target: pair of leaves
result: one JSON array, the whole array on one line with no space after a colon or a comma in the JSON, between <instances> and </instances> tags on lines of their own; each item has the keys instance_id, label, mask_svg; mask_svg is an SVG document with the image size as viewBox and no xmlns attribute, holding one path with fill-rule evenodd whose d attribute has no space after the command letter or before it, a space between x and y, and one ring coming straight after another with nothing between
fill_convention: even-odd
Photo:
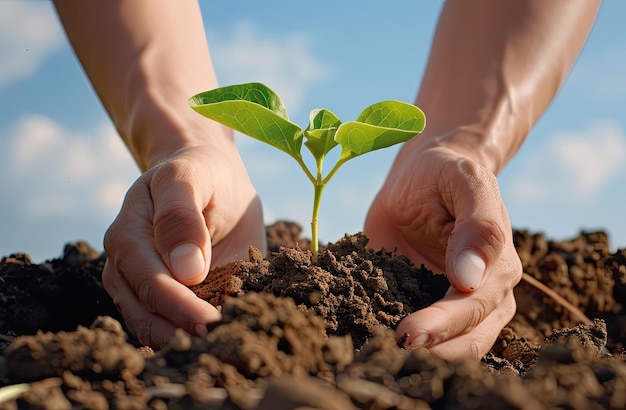
<instances>
[{"instance_id":1,"label":"pair of leaves","mask_svg":"<svg viewBox=\"0 0 626 410\"><path fill-rule=\"evenodd\" d=\"M356 120L342 124L338 117L326 108L311 111L309 125L304 131L297 125L289 121L286 109L278 96L268 87L260 83L248 83L218 88L195 95L189 101L189 105L198 113L254 138L269 144L285 152L300 161L303 141L316 160L321 161L327 153L337 145L342 147L340 161L345 161L365 153L406 141L422 131L425 125L425 118L423 113L417 106L393 100L380 102L367 107Z\"/></svg>"}]
</instances>

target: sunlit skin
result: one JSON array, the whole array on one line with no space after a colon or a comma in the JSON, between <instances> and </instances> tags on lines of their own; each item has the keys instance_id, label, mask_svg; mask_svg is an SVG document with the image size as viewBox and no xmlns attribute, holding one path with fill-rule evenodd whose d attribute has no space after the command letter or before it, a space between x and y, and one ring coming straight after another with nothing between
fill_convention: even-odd
<instances>
[{"instance_id":1,"label":"sunlit skin","mask_svg":"<svg viewBox=\"0 0 626 410\"><path fill-rule=\"evenodd\" d=\"M445 2L416 104L426 113L427 129L402 147L382 188L370 208L364 228L372 247L396 248L414 261L446 274L453 285L443 301L409 316L398 325L398 336L410 347L426 346L431 352L448 358L483 355L516 309L511 290L522 274L511 239L511 228L495 177L517 150L555 95L581 49L593 23L600 2L595 0L475 0L450 0ZM195 297L186 286L200 282L209 268L239 258L252 244L264 250L264 230L260 202L234 145L230 131L197 115L187 106L188 97L217 87L198 3L192 0L171 0L86 2L55 0L58 13L82 67L143 174L130 189L120 212L104 238L108 260L102 277L106 288L140 341L159 349L177 326L196 334L206 332L205 324L220 318L216 309Z\"/></svg>"},{"instance_id":2,"label":"sunlit skin","mask_svg":"<svg viewBox=\"0 0 626 410\"><path fill-rule=\"evenodd\" d=\"M393 249L408 256L418 266L423 263L435 272L445 273L453 286L442 300L405 318L397 327L397 337L410 347L424 347L433 353L447 358L482 357L491 347L500 331L516 313L512 289L522 276L521 266L513 244L511 226L495 177L515 153L532 127L552 100L580 51L593 24L600 2L539 1L490 2L447 1L444 6L416 104L424 110L428 120L425 131L404 145L399 153L383 186L369 209L364 231L371 238L370 247ZM472 275L472 261L482 266L482 275Z\"/></svg>"}]
</instances>

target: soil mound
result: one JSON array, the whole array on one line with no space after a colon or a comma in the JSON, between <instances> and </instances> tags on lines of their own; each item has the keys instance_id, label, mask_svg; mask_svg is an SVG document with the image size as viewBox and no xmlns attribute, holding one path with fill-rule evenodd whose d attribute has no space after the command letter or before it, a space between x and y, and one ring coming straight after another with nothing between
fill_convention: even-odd
<instances>
[{"instance_id":1,"label":"soil mound","mask_svg":"<svg viewBox=\"0 0 626 410\"><path fill-rule=\"evenodd\" d=\"M222 321L210 325L206 338L192 337L179 330L165 349L156 353L140 345L123 329L119 315L100 284L104 258L84 243L68 244L62 257L36 266L25 254L11 255L0 260L0 332L3 341L0 362L0 408L135 408L326 409L563 408L582 409L626 407L626 357L624 353L626 314L622 305L626 299L626 249L610 254L605 233L583 233L571 240L558 242L524 231L515 231L515 243L526 273L545 284L594 320L583 326L575 314L544 292L524 281L516 289L518 312L482 361L468 360L448 362L421 351L409 351L398 347L392 330L403 317L440 299L448 286L445 277L412 265L406 258L386 251L368 251L363 234L349 235L323 249L316 264L310 261L309 242L300 238L300 227L285 221L267 228L271 256L264 260L259 251L252 248L248 259L213 270L204 283L192 288L198 296L221 307Z\"/></svg>"}]
</instances>

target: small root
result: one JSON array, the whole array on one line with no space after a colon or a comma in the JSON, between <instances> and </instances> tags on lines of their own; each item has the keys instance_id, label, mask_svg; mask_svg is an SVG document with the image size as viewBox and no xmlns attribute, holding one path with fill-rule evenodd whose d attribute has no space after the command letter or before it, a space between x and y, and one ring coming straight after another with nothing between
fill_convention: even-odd
<instances>
[{"instance_id":1,"label":"small root","mask_svg":"<svg viewBox=\"0 0 626 410\"><path fill-rule=\"evenodd\" d=\"M536 288L551 298L556 302L561 305L566 309L578 320L585 325L592 325L593 321L588 317L579 309L573 305L560 295L541 282L530 275L526 273L523 273L522 279L532 286Z\"/></svg>"}]
</instances>

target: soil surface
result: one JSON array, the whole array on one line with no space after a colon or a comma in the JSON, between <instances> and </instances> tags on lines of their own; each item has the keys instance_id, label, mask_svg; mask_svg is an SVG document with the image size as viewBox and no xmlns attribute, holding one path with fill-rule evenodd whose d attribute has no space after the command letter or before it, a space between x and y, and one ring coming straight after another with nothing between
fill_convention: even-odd
<instances>
[{"instance_id":1,"label":"soil surface","mask_svg":"<svg viewBox=\"0 0 626 410\"><path fill-rule=\"evenodd\" d=\"M483 359L450 362L428 355L424 350L408 351L398 346L393 329L403 317L440 299L449 285L444 276L412 265L406 258L386 251L366 250L367 238L361 234L349 235L323 249L316 264L311 262L308 240L300 238L300 226L286 221L268 227L269 258L264 259L259 250L251 248L248 259L213 270L202 285L191 287L198 296L220 307L223 320L210 326L206 338L192 337L180 330L165 349L156 352L139 344L127 330L100 281L105 258L84 242L68 243L61 257L34 265L26 254L7 255L0 262L0 409L32 408L51 409L109 408L332 409L542 409L626 409L626 249L611 254L605 232L585 232L568 241L551 241L542 234L514 230L515 244L526 274L549 287L592 320L585 319L524 279L515 289L518 312Z\"/></svg>"}]
</instances>

